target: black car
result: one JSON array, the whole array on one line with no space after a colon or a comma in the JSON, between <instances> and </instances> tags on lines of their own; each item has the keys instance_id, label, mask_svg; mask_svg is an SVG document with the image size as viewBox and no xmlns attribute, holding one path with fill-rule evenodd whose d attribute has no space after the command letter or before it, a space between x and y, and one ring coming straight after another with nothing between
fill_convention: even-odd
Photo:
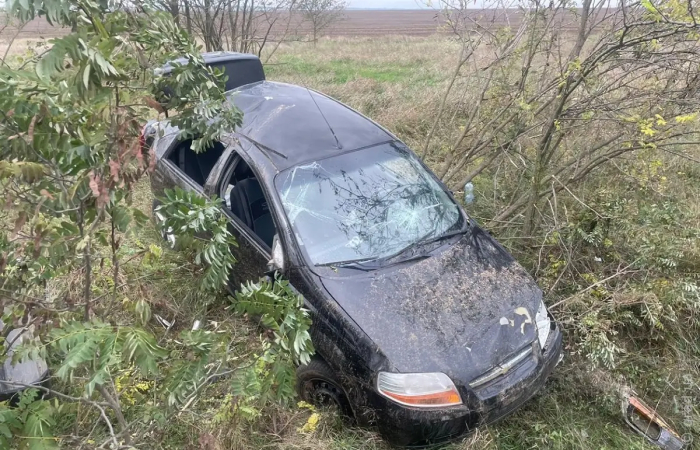
<instances>
[{"instance_id":1,"label":"black car","mask_svg":"<svg viewBox=\"0 0 700 450\"><path fill-rule=\"evenodd\" d=\"M152 191L160 197L165 189L177 186L224 199L223 211L240 246L232 249L239 262L231 276L232 287L277 269L304 297L313 319L312 338L317 354L311 363L298 369L298 393L306 401L332 400L361 424L375 424L386 439L401 446L422 446L459 437L480 425L496 421L518 408L537 392L560 359L563 336L543 304L540 288L511 255L464 212L452 195L409 148L384 128L339 102L305 87L259 80L231 91L228 98L244 112L244 125L200 155L190 150L190 141L177 142L175 130L166 128L164 136L147 136L159 158L152 179Z\"/></svg>"}]
</instances>

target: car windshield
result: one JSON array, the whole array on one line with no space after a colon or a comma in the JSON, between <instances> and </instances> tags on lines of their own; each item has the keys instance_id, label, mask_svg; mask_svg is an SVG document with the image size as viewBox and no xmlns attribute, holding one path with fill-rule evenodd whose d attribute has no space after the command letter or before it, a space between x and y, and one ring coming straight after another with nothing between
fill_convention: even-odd
<instances>
[{"instance_id":1,"label":"car windshield","mask_svg":"<svg viewBox=\"0 0 700 450\"><path fill-rule=\"evenodd\" d=\"M462 229L463 218L453 200L408 150L395 143L387 143L287 169L276 177L276 187L297 239L314 265L331 265L335 263L367 260L389 257L418 242Z\"/></svg>"}]
</instances>

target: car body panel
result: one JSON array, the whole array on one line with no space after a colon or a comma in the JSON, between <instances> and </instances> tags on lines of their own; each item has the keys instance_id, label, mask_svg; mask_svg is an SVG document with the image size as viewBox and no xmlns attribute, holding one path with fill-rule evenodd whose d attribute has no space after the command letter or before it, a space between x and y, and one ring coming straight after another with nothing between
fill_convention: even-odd
<instances>
[{"instance_id":1,"label":"car body panel","mask_svg":"<svg viewBox=\"0 0 700 450\"><path fill-rule=\"evenodd\" d=\"M372 272L366 276L340 277L323 277L323 284L334 298L382 350L397 372L443 372L456 381L467 383L486 372L535 340L537 335L534 320L541 298L541 292L526 271L519 266L508 253L480 228L474 226L468 233L434 256L386 270Z\"/></svg>"},{"instance_id":2,"label":"car body panel","mask_svg":"<svg viewBox=\"0 0 700 450\"><path fill-rule=\"evenodd\" d=\"M336 373L349 400L356 420L361 425L377 424L377 415L381 413L373 399L374 381L379 370L390 370L389 362L380 349L338 303L334 301L323 285L321 278L315 272L303 267L295 267L286 272L291 284L299 287L299 291L304 297L306 307L310 310L313 322L310 332L316 353L321 356Z\"/></svg>"},{"instance_id":3,"label":"car body panel","mask_svg":"<svg viewBox=\"0 0 700 450\"><path fill-rule=\"evenodd\" d=\"M376 415L376 424L383 436L395 445L410 447L423 447L457 438L472 431L479 426L495 423L517 410L539 392L559 361L562 345L562 334L557 328L551 334L544 352L528 365L523 365L521 370L516 370L503 381L512 387L501 391L494 390L478 394L463 387L459 389L465 404L456 407L424 410L413 408L407 408L390 401L376 392L371 394L370 402L381 414Z\"/></svg>"},{"instance_id":4,"label":"car body panel","mask_svg":"<svg viewBox=\"0 0 700 450\"><path fill-rule=\"evenodd\" d=\"M271 151L269 155L279 171L305 161L324 158L334 153L366 147L393 140L393 136L362 115L320 93L303 87L266 81L245 86L231 93L230 97L233 102L243 113L243 123L237 132Z\"/></svg>"}]
</instances>

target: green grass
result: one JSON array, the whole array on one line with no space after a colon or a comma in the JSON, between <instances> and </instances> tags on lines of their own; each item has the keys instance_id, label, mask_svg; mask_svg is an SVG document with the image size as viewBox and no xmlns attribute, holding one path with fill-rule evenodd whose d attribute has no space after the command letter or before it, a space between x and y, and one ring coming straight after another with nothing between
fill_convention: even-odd
<instances>
[{"instance_id":1,"label":"green grass","mask_svg":"<svg viewBox=\"0 0 700 450\"><path fill-rule=\"evenodd\" d=\"M404 83L409 82L432 86L436 84L439 79L438 75L425 71L416 71L416 67L402 64L385 64L378 62L359 62L349 58L333 59L329 61L322 61L291 55L282 55L274 63L266 65L267 76L271 79L288 77L292 75L298 77L311 76L323 78L334 84L342 84L361 79L373 80L382 83Z\"/></svg>"}]
</instances>

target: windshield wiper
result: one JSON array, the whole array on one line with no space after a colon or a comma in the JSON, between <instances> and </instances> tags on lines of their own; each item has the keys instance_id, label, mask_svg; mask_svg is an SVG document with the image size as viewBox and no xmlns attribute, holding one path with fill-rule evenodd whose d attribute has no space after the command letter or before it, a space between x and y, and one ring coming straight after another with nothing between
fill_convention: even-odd
<instances>
[{"instance_id":1,"label":"windshield wiper","mask_svg":"<svg viewBox=\"0 0 700 450\"><path fill-rule=\"evenodd\" d=\"M368 271L374 270L382 266L384 262L389 261L418 247L465 233L464 229L454 231L431 237L427 237L430 233L417 241L407 246L391 255L383 257L377 257L361 258L321 264L315 265L318 267L329 267L333 269L347 267L359 270ZM428 256L424 254L417 254L395 262L403 262L416 259L422 259ZM366 263L374 263L375 261L377 264L366 265Z\"/></svg>"},{"instance_id":2,"label":"windshield wiper","mask_svg":"<svg viewBox=\"0 0 700 450\"><path fill-rule=\"evenodd\" d=\"M443 240L458 235L463 234L466 232L463 228L455 231L444 233L440 235L431 237L425 237L409 245L403 249L387 257L382 258L382 261L386 261L391 260L414 249L425 245ZM420 257L424 257L427 255L422 254L409 257L409 259L412 259Z\"/></svg>"},{"instance_id":3,"label":"windshield wiper","mask_svg":"<svg viewBox=\"0 0 700 450\"><path fill-rule=\"evenodd\" d=\"M349 267L367 271L375 268L374 266L368 267L362 265L362 264L370 262L376 261L380 258L374 257L368 258L361 258L352 260L348 260L321 264L316 264L317 267L327 267L334 268Z\"/></svg>"}]
</instances>

